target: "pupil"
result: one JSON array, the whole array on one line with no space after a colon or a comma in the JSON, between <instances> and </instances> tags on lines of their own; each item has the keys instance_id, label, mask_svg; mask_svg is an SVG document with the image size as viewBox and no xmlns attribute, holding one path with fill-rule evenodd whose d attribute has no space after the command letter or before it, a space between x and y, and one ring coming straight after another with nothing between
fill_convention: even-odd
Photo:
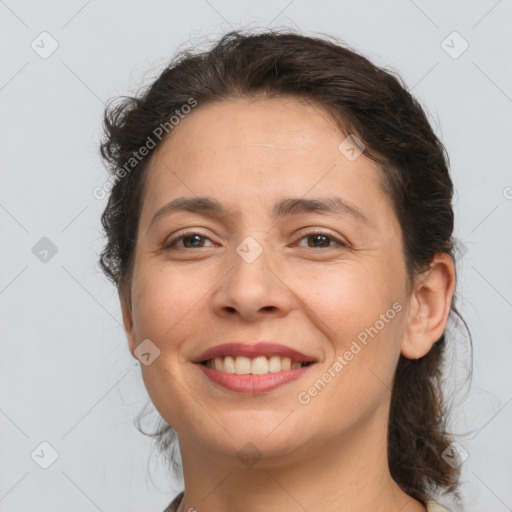
<instances>
[{"instance_id":1,"label":"pupil","mask_svg":"<svg viewBox=\"0 0 512 512\"><path fill-rule=\"evenodd\" d=\"M189 241L192 240L198 241L200 245L201 239L202 237L199 235L192 235L187 237L184 239ZM199 245L192 242L192 246L196 247ZM186 243L185 243L186 246L190 245Z\"/></svg>"},{"instance_id":2,"label":"pupil","mask_svg":"<svg viewBox=\"0 0 512 512\"><path fill-rule=\"evenodd\" d=\"M323 235L319 234L321 235L312 235L311 239L324 239L325 242L326 240L328 245L328 237L325 235ZM317 245L313 243L313 247L317 247L319 245ZM325 243L322 245L325 246Z\"/></svg>"}]
</instances>

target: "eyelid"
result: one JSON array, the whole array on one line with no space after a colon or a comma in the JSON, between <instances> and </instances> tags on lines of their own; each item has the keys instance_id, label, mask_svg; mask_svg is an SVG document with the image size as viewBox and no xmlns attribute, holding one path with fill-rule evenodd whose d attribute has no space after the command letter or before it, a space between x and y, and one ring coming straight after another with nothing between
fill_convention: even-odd
<instances>
[{"instance_id":1,"label":"eyelid","mask_svg":"<svg viewBox=\"0 0 512 512\"><path fill-rule=\"evenodd\" d=\"M211 240L211 238L197 229L191 229L179 233L179 234L171 236L170 239L166 239L163 245L164 250L169 249L182 239L190 236L197 235L205 239ZM183 248L186 249L188 248Z\"/></svg>"},{"instance_id":2,"label":"eyelid","mask_svg":"<svg viewBox=\"0 0 512 512\"><path fill-rule=\"evenodd\" d=\"M325 236L329 238L340 246L345 247L349 247L349 245L346 241L334 234L327 230L323 228L303 228L298 232L296 236L298 237L299 241L309 236L321 235ZM336 248L334 246L326 248Z\"/></svg>"},{"instance_id":3,"label":"eyelid","mask_svg":"<svg viewBox=\"0 0 512 512\"><path fill-rule=\"evenodd\" d=\"M298 242L310 236L321 235L328 237L340 247L349 247L348 243L330 232L322 228L303 228L296 234L294 238L298 238ZM210 237L202 233L197 229L190 229L180 233L171 237L169 241L164 242L164 250L170 249L170 248L175 246L175 244L184 238L195 235L198 235L202 238L212 241ZM329 246L325 248L334 248L337 246ZM200 250L205 247L199 247ZM189 248L183 247L184 250ZM315 249L313 246L311 249Z\"/></svg>"}]
</instances>

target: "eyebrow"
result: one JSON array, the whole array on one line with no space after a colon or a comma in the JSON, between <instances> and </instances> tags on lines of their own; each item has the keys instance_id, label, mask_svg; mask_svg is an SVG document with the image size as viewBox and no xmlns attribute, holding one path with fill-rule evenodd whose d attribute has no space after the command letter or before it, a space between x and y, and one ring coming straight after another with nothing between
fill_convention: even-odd
<instances>
[{"instance_id":1,"label":"eyebrow","mask_svg":"<svg viewBox=\"0 0 512 512\"><path fill-rule=\"evenodd\" d=\"M300 198L287 198L278 202L273 206L272 215L274 219L279 220L289 216L317 212L339 216L351 216L356 220L369 226L373 225L364 212L356 206L347 202L339 197L327 197L323 198L312 199ZM225 208L220 202L215 199L210 197L203 196L190 198L180 197L169 202L156 211L151 220L149 225L150 227L160 218L177 211L189 211L194 213L205 214L213 216L228 216L233 215L237 212Z\"/></svg>"}]
</instances>

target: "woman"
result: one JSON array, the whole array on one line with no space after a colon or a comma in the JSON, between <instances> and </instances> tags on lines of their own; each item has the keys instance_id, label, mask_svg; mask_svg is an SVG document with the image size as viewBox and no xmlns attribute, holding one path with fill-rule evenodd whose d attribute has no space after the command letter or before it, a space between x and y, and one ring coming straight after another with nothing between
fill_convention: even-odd
<instances>
[{"instance_id":1,"label":"woman","mask_svg":"<svg viewBox=\"0 0 512 512\"><path fill-rule=\"evenodd\" d=\"M445 148L433 132L420 105L394 75L338 42L275 31L260 34L229 33L206 53L181 53L143 94L107 108L102 153L115 180L102 221L108 240L101 257L102 268L118 289L130 351L140 362L148 395L165 422L158 436L161 448L171 453L170 441L177 436L186 490L174 499L166 511L393 511L410 512L446 510L435 502L439 493L457 493L458 465L446 463L443 453L450 445L440 381L447 321L456 311L452 192Z\"/></svg>"}]
</instances>

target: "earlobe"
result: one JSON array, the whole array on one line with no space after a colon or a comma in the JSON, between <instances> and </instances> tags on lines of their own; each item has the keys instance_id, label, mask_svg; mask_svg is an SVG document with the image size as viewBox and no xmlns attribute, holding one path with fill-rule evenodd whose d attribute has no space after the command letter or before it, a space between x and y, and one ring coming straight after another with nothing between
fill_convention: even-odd
<instances>
[{"instance_id":1,"label":"earlobe","mask_svg":"<svg viewBox=\"0 0 512 512\"><path fill-rule=\"evenodd\" d=\"M133 324L133 319L130 305L127 299L119 291L119 297L121 306L123 322L124 326L125 332L127 336L128 345L130 352L134 358L138 359L134 354L134 350L136 347Z\"/></svg>"},{"instance_id":2,"label":"earlobe","mask_svg":"<svg viewBox=\"0 0 512 512\"><path fill-rule=\"evenodd\" d=\"M455 291L456 279L455 267L452 259L447 253L439 253L433 259L428 271L418 277L414 290L411 294L407 324L401 348L402 355L409 359L419 359L427 354L442 335L449 317L452 300Z\"/></svg>"}]
</instances>

